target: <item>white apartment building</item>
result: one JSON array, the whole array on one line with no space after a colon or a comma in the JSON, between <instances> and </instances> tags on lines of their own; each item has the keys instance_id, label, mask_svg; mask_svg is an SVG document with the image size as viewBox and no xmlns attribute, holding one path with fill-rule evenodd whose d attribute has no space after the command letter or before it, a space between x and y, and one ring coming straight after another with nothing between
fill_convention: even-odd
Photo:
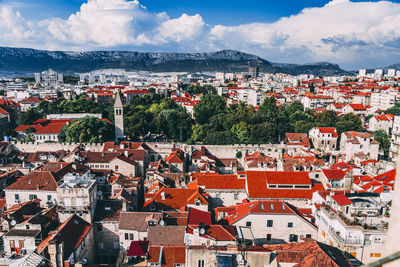
<instances>
[{"instance_id":1,"label":"white apartment building","mask_svg":"<svg viewBox=\"0 0 400 267\"><path fill-rule=\"evenodd\" d=\"M323 206L316 214L316 216L318 223L318 241L334 246L350 254L355 258L365 264L375 261L382 257L384 250L384 242L387 236L387 229L386 229L378 224L373 227L365 228L359 225L352 225L344 221L339 214Z\"/></svg>"},{"instance_id":2,"label":"white apartment building","mask_svg":"<svg viewBox=\"0 0 400 267\"><path fill-rule=\"evenodd\" d=\"M90 168L86 173L80 174L74 173L69 173L63 177L63 183L57 188L58 210L59 218L60 222L63 222L70 218L74 214L76 214L88 222L92 222L93 217L97 200L97 184L94 178L94 174L90 174Z\"/></svg>"},{"instance_id":3,"label":"white apartment building","mask_svg":"<svg viewBox=\"0 0 400 267\"><path fill-rule=\"evenodd\" d=\"M387 134L391 134L394 122L394 116L390 114L383 114L381 115L373 116L369 121L369 130L371 131L384 130Z\"/></svg>"},{"instance_id":4,"label":"white apartment building","mask_svg":"<svg viewBox=\"0 0 400 267\"><path fill-rule=\"evenodd\" d=\"M310 130L309 134L309 138L311 139L313 147L318 150L325 151L332 151L337 150L337 143L338 135L335 127L315 127Z\"/></svg>"},{"instance_id":5,"label":"white apartment building","mask_svg":"<svg viewBox=\"0 0 400 267\"><path fill-rule=\"evenodd\" d=\"M222 219L227 221L231 225L239 227L245 227L250 228L257 244L274 243L297 242L301 240L301 238L316 238L317 232L317 227L298 212L295 207L285 202L273 200L275 201L255 201L224 208L219 208L215 209L218 219Z\"/></svg>"},{"instance_id":6,"label":"white apartment building","mask_svg":"<svg viewBox=\"0 0 400 267\"><path fill-rule=\"evenodd\" d=\"M400 116L395 116L394 118L392 132L391 144L390 148L389 155L393 160L397 159L397 158L400 154Z\"/></svg>"},{"instance_id":7,"label":"white apartment building","mask_svg":"<svg viewBox=\"0 0 400 267\"><path fill-rule=\"evenodd\" d=\"M341 154L344 154L344 158L347 162L354 159L356 154L358 155L363 154L366 158L373 159L377 160L379 151L379 142L377 142L372 134L364 132L359 132L351 131L349 132L345 132L341 134L340 149Z\"/></svg>"},{"instance_id":8,"label":"white apartment building","mask_svg":"<svg viewBox=\"0 0 400 267\"><path fill-rule=\"evenodd\" d=\"M372 108L377 109L385 110L390 108L394 106L395 104L396 99L397 95L397 92L378 92L374 93L371 93L371 104Z\"/></svg>"},{"instance_id":9,"label":"white apartment building","mask_svg":"<svg viewBox=\"0 0 400 267\"><path fill-rule=\"evenodd\" d=\"M324 108L328 106L330 104L335 102L334 98L333 98L329 96L306 96L301 99L301 101L302 103L305 108L315 109L316 108Z\"/></svg>"}]
</instances>

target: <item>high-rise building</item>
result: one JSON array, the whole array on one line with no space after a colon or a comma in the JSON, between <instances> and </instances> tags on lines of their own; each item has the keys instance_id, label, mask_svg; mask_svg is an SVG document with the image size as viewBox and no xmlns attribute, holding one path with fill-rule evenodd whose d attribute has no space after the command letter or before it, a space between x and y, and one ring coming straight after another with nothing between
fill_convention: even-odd
<instances>
[{"instance_id":1,"label":"high-rise building","mask_svg":"<svg viewBox=\"0 0 400 267\"><path fill-rule=\"evenodd\" d=\"M248 73L249 77L253 78L257 78L259 76L260 64L258 61L256 66L252 66L250 61L249 63L248 61Z\"/></svg>"},{"instance_id":2,"label":"high-rise building","mask_svg":"<svg viewBox=\"0 0 400 267\"><path fill-rule=\"evenodd\" d=\"M115 141L118 141L124 138L124 133L123 114L123 106L119 92L117 92L115 101L114 106L115 129Z\"/></svg>"},{"instance_id":3,"label":"high-rise building","mask_svg":"<svg viewBox=\"0 0 400 267\"><path fill-rule=\"evenodd\" d=\"M396 73L396 70L394 69L388 69L388 71L387 76L390 77L395 77Z\"/></svg>"},{"instance_id":4,"label":"high-rise building","mask_svg":"<svg viewBox=\"0 0 400 267\"><path fill-rule=\"evenodd\" d=\"M375 73L374 74L375 78L379 78L383 76L383 69L375 69Z\"/></svg>"},{"instance_id":5,"label":"high-rise building","mask_svg":"<svg viewBox=\"0 0 400 267\"><path fill-rule=\"evenodd\" d=\"M35 73L35 84L39 85L41 82L41 74L39 73Z\"/></svg>"}]
</instances>

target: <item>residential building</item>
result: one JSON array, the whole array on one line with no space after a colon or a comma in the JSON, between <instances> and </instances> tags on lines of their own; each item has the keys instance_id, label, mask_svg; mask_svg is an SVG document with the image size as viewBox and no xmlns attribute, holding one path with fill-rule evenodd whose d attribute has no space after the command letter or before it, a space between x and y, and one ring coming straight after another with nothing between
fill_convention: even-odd
<instances>
[{"instance_id":1,"label":"residential building","mask_svg":"<svg viewBox=\"0 0 400 267\"><path fill-rule=\"evenodd\" d=\"M365 159L373 159L377 160L379 151L379 142L375 140L373 135L369 133L363 132L358 132L353 131L347 132L342 133L340 143L340 151L344 156L345 161L354 160L356 156L364 156Z\"/></svg>"},{"instance_id":2,"label":"residential building","mask_svg":"<svg viewBox=\"0 0 400 267\"><path fill-rule=\"evenodd\" d=\"M74 214L78 215L86 221L92 223L97 200L97 184L94 178L95 174L91 174L90 168L86 172L81 174L77 173L69 173L64 176L62 181L57 188L58 212L61 224Z\"/></svg>"},{"instance_id":3,"label":"residential building","mask_svg":"<svg viewBox=\"0 0 400 267\"><path fill-rule=\"evenodd\" d=\"M337 150L337 141L338 135L335 127L315 127L310 130L309 135L310 138L312 142L314 149L321 151L333 151Z\"/></svg>"},{"instance_id":4,"label":"residential building","mask_svg":"<svg viewBox=\"0 0 400 267\"><path fill-rule=\"evenodd\" d=\"M223 208L216 208L215 212L220 220L221 221L237 227L249 227L251 230L257 244L274 243L297 242L303 238L317 238L317 226L313 224L310 220L306 219L296 207L282 201L271 200L267 201L254 201Z\"/></svg>"},{"instance_id":5,"label":"residential building","mask_svg":"<svg viewBox=\"0 0 400 267\"><path fill-rule=\"evenodd\" d=\"M395 116L390 114L380 114L382 115L378 115L371 117L371 119L369 121L369 128L368 126L369 131L371 131L384 130L387 134L391 134L392 132Z\"/></svg>"}]
</instances>

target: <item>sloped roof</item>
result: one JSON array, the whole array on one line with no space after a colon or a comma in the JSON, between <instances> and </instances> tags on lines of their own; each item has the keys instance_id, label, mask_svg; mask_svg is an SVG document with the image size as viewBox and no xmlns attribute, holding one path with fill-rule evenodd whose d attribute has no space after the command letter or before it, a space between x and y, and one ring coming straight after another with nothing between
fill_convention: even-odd
<instances>
[{"instance_id":1,"label":"sloped roof","mask_svg":"<svg viewBox=\"0 0 400 267\"><path fill-rule=\"evenodd\" d=\"M34 171L26 176L20 178L14 183L7 187L6 190L29 190L52 191L56 191L58 187L57 181L61 178L49 171Z\"/></svg>"},{"instance_id":2,"label":"sloped roof","mask_svg":"<svg viewBox=\"0 0 400 267\"><path fill-rule=\"evenodd\" d=\"M328 180L340 180L344 179L345 173L343 170L339 169L322 169L322 171L325 176Z\"/></svg>"},{"instance_id":3,"label":"sloped roof","mask_svg":"<svg viewBox=\"0 0 400 267\"><path fill-rule=\"evenodd\" d=\"M147 237L150 243L150 245L173 246L183 246L184 244L184 239L186 231L186 226L153 226L148 228L148 235Z\"/></svg>"},{"instance_id":4,"label":"sloped roof","mask_svg":"<svg viewBox=\"0 0 400 267\"><path fill-rule=\"evenodd\" d=\"M308 240L310 241L303 242L273 245L264 245L264 248L273 251L277 252L277 261L281 263L296 263L293 267L308 267L321 266L344 267L351 267L352 265L346 257L342 251L337 248L330 246L324 244L313 240Z\"/></svg>"},{"instance_id":5,"label":"sloped roof","mask_svg":"<svg viewBox=\"0 0 400 267\"><path fill-rule=\"evenodd\" d=\"M46 239L42 241L42 242L37 248L37 252L41 253L46 249L51 241L64 241L64 259L66 259L70 256L73 251L75 251L92 228L93 224L87 222L76 214L74 214L66 221L59 226L56 231L50 233Z\"/></svg>"},{"instance_id":6,"label":"sloped roof","mask_svg":"<svg viewBox=\"0 0 400 267\"><path fill-rule=\"evenodd\" d=\"M236 175L223 175L216 173L203 173L199 174L197 173L193 173L192 176L196 179L198 186L203 187L206 189L204 190L211 189L240 189L244 190L245 188L246 180L240 178Z\"/></svg>"}]
</instances>

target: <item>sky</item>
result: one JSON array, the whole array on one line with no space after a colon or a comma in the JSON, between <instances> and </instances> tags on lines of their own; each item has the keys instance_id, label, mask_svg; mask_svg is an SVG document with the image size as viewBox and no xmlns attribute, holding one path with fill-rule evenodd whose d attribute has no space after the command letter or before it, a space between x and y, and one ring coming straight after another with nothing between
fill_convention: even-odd
<instances>
[{"instance_id":1,"label":"sky","mask_svg":"<svg viewBox=\"0 0 400 267\"><path fill-rule=\"evenodd\" d=\"M346 70L381 67L400 62L400 1L307 0L303 1L293 0L249 0L245 1L229 0L85 0L0 0L0 46L23 47L51 50L83 51L100 50L129 50L145 52L210 52L226 49L233 49L257 55L273 62L288 63L305 63L325 61L336 63Z\"/></svg>"}]
</instances>

